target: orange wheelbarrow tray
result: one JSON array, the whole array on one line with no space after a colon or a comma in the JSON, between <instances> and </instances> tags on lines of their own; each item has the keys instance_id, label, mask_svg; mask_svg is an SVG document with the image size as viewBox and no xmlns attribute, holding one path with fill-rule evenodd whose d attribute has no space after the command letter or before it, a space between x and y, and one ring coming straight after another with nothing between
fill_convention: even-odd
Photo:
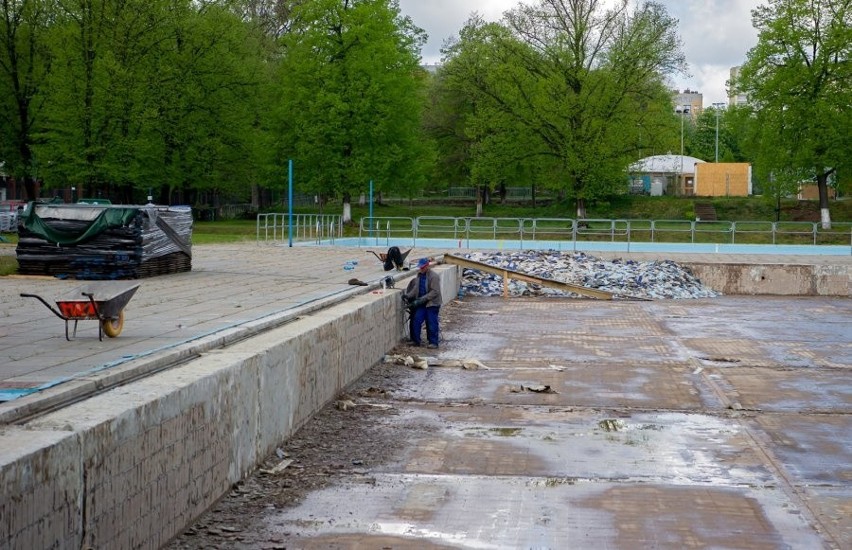
<instances>
[{"instance_id":1,"label":"orange wheelbarrow tray","mask_svg":"<svg viewBox=\"0 0 852 550\"><path fill-rule=\"evenodd\" d=\"M78 287L57 299L55 308L39 295L23 293L19 296L35 298L40 301L58 317L65 321L65 338L69 341L76 336L78 320L97 320L99 328L99 340L103 340L104 333L111 338L117 337L121 333L124 322L124 309L139 287L141 283L100 282L102 283L92 283ZM69 321L74 321L72 333L69 337Z\"/></svg>"}]
</instances>

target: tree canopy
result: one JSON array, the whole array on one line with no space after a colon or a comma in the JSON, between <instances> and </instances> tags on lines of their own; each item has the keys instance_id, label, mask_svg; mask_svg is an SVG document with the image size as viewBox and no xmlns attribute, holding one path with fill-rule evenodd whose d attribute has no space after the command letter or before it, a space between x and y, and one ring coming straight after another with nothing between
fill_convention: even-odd
<instances>
[{"instance_id":1,"label":"tree canopy","mask_svg":"<svg viewBox=\"0 0 852 550\"><path fill-rule=\"evenodd\" d=\"M832 178L849 177L852 154L852 86L850 0L768 0L752 13L761 37L731 88L749 95L749 106L706 111L692 122L676 116L668 77L687 70L675 22L659 2L624 0L532 0L506 12L499 22L487 22L475 14L444 48L442 64L434 75L419 65L425 32L402 14L395 0L0 0L0 160L4 174L14 177L34 199L38 179L44 196L77 187L79 197L104 195L120 202L139 202L151 193L158 202L214 206L223 200L269 206L273 192L285 189L287 160L293 159L298 192L348 199L368 188L412 197L425 188L474 185L485 191L515 186L552 189L560 198L577 200L577 215L583 218L586 202L625 192L628 166L645 155L675 150L683 134L685 152L713 160L718 142L720 161L750 161L765 187L780 198L805 178L818 182L824 223L830 223L826 189Z\"/></svg>"},{"instance_id":2,"label":"tree canopy","mask_svg":"<svg viewBox=\"0 0 852 550\"><path fill-rule=\"evenodd\" d=\"M425 99L423 81L427 77L419 65L419 52L425 38L422 30L400 15L397 3L380 0L317 0L294 8L295 22L291 32L282 37L284 55L278 73L277 117L281 140L281 155L298 159L299 180L309 191L322 195L347 194L366 189L372 179L378 190L402 190L422 187L426 174L425 161L428 157L420 126Z\"/></svg>"},{"instance_id":3,"label":"tree canopy","mask_svg":"<svg viewBox=\"0 0 852 550\"><path fill-rule=\"evenodd\" d=\"M245 199L258 185L279 186L286 158L296 158L306 189L322 193L349 192L373 178L381 189L422 186L431 160L430 149L420 133L426 74L419 68L419 52L425 35L401 14L395 0L323 0L303 2L213 0L201 3L188 0L9 0L2 3L0 63L0 101L2 105L0 158L11 175L28 183L38 178L47 190L76 187L80 194L104 193L130 203L153 192L159 202L210 203L220 196ZM30 184L26 195L35 197Z\"/></svg>"},{"instance_id":4,"label":"tree canopy","mask_svg":"<svg viewBox=\"0 0 852 550\"><path fill-rule=\"evenodd\" d=\"M561 1L540 0L534 4L521 5L506 13L501 23L486 23L476 16L461 31L459 39L446 50L442 76L453 90L470 98L471 107L466 130L473 141L471 173L474 179L491 182L506 166L534 160L544 183L577 200L579 217L584 215L584 201L611 193L616 185L621 186L626 165L635 160L641 145L640 133L648 139L663 135L671 119L671 94L664 84L665 76L685 68L675 22L659 3L647 2L633 8L624 0L607 9L607 3L596 0Z\"/></svg>"},{"instance_id":5,"label":"tree canopy","mask_svg":"<svg viewBox=\"0 0 852 550\"><path fill-rule=\"evenodd\" d=\"M790 174L799 175L805 173L818 183L823 226L830 227L827 185L830 175L849 170L852 153L852 59L852 3L848 0L771 0L752 12L754 26L759 30L758 44L750 51L737 81L733 83L735 89L748 95L755 128L751 135L755 159L763 171L782 181Z\"/></svg>"}]
</instances>

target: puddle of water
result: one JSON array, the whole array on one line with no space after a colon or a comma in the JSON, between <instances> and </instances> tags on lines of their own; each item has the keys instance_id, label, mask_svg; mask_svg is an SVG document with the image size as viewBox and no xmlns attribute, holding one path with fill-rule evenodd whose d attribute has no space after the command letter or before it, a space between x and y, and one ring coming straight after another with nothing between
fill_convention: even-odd
<instances>
[{"instance_id":1,"label":"puddle of water","mask_svg":"<svg viewBox=\"0 0 852 550\"><path fill-rule=\"evenodd\" d=\"M476 437L484 435L482 434L495 435L501 437L513 437L518 435L522 432L523 428L511 427L496 427L492 428L476 427L474 428L467 428L463 430L466 436L474 436Z\"/></svg>"}]
</instances>

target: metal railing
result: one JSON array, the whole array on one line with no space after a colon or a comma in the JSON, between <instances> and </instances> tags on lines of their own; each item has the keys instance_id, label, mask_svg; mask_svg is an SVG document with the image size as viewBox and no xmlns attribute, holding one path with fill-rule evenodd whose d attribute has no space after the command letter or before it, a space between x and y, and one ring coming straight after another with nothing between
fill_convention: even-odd
<instances>
[{"instance_id":1,"label":"metal railing","mask_svg":"<svg viewBox=\"0 0 852 550\"><path fill-rule=\"evenodd\" d=\"M248 203L242 204L229 204L221 206L218 210L219 219L230 220L239 218L245 216L246 214L254 212L257 209Z\"/></svg>"},{"instance_id":2,"label":"metal railing","mask_svg":"<svg viewBox=\"0 0 852 550\"><path fill-rule=\"evenodd\" d=\"M0 212L0 232L17 232L17 212Z\"/></svg>"},{"instance_id":3,"label":"metal railing","mask_svg":"<svg viewBox=\"0 0 852 550\"><path fill-rule=\"evenodd\" d=\"M325 242L333 242L343 234L342 215L293 214L293 240L298 241L305 241L318 243ZM289 215L285 213L265 213L257 215L256 230L256 237L258 242L282 242L290 239L290 222Z\"/></svg>"},{"instance_id":4,"label":"metal railing","mask_svg":"<svg viewBox=\"0 0 852 550\"><path fill-rule=\"evenodd\" d=\"M499 241L507 240L520 241L552 241L567 242L588 241L604 241L624 243L759 244L769 245L791 244L852 246L852 222L833 222L831 229L822 229L820 222L757 222L607 219L450 217L423 216L419 217L369 217L360 219L358 242L371 245L388 245L392 239L408 239L414 245L419 238L451 239L470 246L470 241L482 240Z\"/></svg>"}]
</instances>

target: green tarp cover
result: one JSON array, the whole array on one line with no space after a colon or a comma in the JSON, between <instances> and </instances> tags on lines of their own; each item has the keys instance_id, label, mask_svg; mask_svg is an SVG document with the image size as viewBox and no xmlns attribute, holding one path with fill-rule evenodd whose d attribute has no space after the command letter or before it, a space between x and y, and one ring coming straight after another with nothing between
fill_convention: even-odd
<instances>
[{"instance_id":1,"label":"green tarp cover","mask_svg":"<svg viewBox=\"0 0 852 550\"><path fill-rule=\"evenodd\" d=\"M139 209L135 207L108 207L98 214L82 232L61 231L51 227L36 213L37 205L32 203L22 214L24 228L30 231L50 242L62 245L72 245L81 243L96 236L109 228L126 226L138 213Z\"/></svg>"}]
</instances>

